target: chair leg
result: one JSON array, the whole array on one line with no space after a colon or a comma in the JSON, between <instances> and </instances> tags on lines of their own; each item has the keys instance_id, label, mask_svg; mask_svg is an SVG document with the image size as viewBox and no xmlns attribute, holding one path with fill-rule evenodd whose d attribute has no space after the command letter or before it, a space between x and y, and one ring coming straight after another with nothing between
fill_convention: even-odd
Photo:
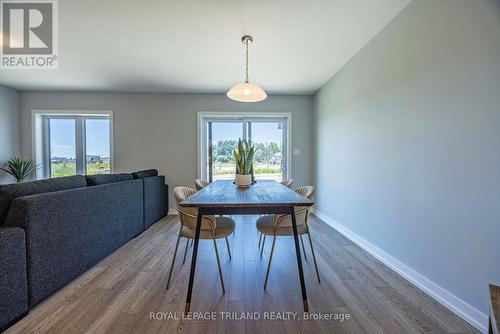
<instances>
[{"instance_id":1,"label":"chair leg","mask_svg":"<svg viewBox=\"0 0 500 334\"><path fill-rule=\"evenodd\" d=\"M261 235L259 235L259 239L258 246L260 250L260 248L262 237L262 233L258 233Z\"/></svg>"},{"instance_id":2,"label":"chair leg","mask_svg":"<svg viewBox=\"0 0 500 334\"><path fill-rule=\"evenodd\" d=\"M223 294L225 294L225 288L223 279L221 266L219 257L217 245L215 237L213 239L216 256L218 267L218 268L221 284Z\"/></svg>"},{"instance_id":3,"label":"chair leg","mask_svg":"<svg viewBox=\"0 0 500 334\"><path fill-rule=\"evenodd\" d=\"M264 290L266 290L268 279L271 263L273 255L276 238L276 236L274 236L273 239L270 256L268 265L266 273L264 288Z\"/></svg>"},{"instance_id":4,"label":"chair leg","mask_svg":"<svg viewBox=\"0 0 500 334\"><path fill-rule=\"evenodd\" d=\"M317 276L318 280L318 283L320 283L320 279L319 272L317 264L314 250L311 237L309 231L307 232L308 236L310 245L313 258L314 263Z\"/></svg>"},{"instance_id":5,"label":"chair leg","mask_svg":"<svg viewBox=\"0 0 500 334\"><path fill-rule=\"evenodd\" d=\"M179 232L179 234L176 244L173 258L171 264L168 278L166 288L167 291L169 288L169 286L173 269L175 262L176 257L179 244L180 239L181 237Z\"/></svg>"},{"instance_id":6,"label":"chair leg","mask_svg":"<svg viewBox=\"0 0 500 334\"><path fill-rule=\"evenodd\" d=\"M183 258L183 261L182 263L184 266L185 262L187 253L189 242L190 244L190 239L187 239L185 250Z\"/></svg>"},{"instance_id":7,"label":"chair leg","mask_svg":"<svg viewBox=\"0 0 500 334\"><path fill-rule=\"evenodd\" d=\"M262 256L265 244L266 237L265 233L264 236L261 249L260 256L261 258Z\"/></svg>"},{"instance_id":8,"label":"chair leg","mask_svg":"<svg viewBox=\"0 0 500 334\"><path fill-rule=\"evenodd\" d=\"M191 239L190 247L192 248L192 247L194 243L194 239Z\"/></svg>"},{"instance_id":9,"label":"chair leg","mask_svg":"<svg viewBox=\"0 0 500 334\"><path fill-rule=\"evenodd\" d=\"M307 261L306 251L305 248L302 235L300 235L300 238L303 250L304 255L304 259Z\"/></svg>"},{"instance_id":10,"label":"chair leg","mask_svg":"<svg viewBox=\"0 0 500 334\"><path fill-rule=\"evenodd\" d=\"M230 248L229 242L227 237L225 238L228 254L229 254L229 258L232 259Z\"/></svg>"}]
</instances>

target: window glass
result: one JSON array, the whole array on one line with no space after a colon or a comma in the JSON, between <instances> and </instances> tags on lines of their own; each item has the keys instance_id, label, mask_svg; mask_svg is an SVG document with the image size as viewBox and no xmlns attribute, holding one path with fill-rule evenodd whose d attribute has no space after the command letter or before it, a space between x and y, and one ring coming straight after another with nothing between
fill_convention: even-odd
<instances>
[{"instance_id":1,"label":"window glass","mask_svg":"<svg viewBox=\"0 0 500 334\"><path fill-rule=\"evenodd\" d=\"M270 179L278 181L282 181L282 176L284 171L283 164L283 122L251 122L251 138L252 144L257 148L254 157L254 173L255 179Z\"/></svg>"},{"instance_id":2,"label":"window glass","mask_svg":"<svg viewBox=\"0 0 500 334\"><path fill-rule=\"evenodd\" d=\"M110 173L110 142L109 119L93 119L89 118L85 120L85 134L86 142L85 146L86 150L86 174L90 175L97 174L103 174Z\"/></svg>"},{"instance_id":3,"label":"window glass","mask_svg":"<svg viewBox=\"0 0 500 334\"><path fill-rule=\"evenodd\" d=\"M254 117L250 118L224 117L211 118L207 117L203 123L202 135L203 141L201 156L202 160L202 177L210 182L222 179L235 179L235 164L233 151L236 147L239 138L246 139L257 148L254 157L254 179L268 179L282 181L287 174L286 129L287 118L278 118Z\"/></svg>"},{"instance_id":4,"label":"window glass","mask_svg":"<svg viewBox=\"0 0 500 334\"><path fill-rule=\"evenodd\" d=\"M242 136L243 126L243 122L212 122L211 125L212 130L211 132L212 138L211 142L212 164L210 171L210 162L208 165L209 171L209 178L212 173L212 181L223 179L234 179L235 169L236 168L233 151L237 147L238 139ZM210 155L210 149L208 153Z\"/></svg>"},{"instance_id":5,"label":"window glass","mask_svg":"<svg viewBox=\"0 0 500 334\"><path fill-rule=\"evenodd\" d=\"M50 177L61 177L76 174L76 152L75 129L75 119L49 119L49 132L50 138L49 142L50 148Z\"/></svg>"},{"instance_id":6,"label":"window glass","mask_svg":"<svg viewBox=\"0 0 500 334\"><path fill-rule=\"evenodd\" d=\"M111 143L110 118L105 116L61 115L48 115L44 117L43 141L40 143L43 154L43 160L41 164L43 167L43 172L38 176L45 177L59 177L80 174L103 174L111 172Z\"/></svg>"}]
</instances>

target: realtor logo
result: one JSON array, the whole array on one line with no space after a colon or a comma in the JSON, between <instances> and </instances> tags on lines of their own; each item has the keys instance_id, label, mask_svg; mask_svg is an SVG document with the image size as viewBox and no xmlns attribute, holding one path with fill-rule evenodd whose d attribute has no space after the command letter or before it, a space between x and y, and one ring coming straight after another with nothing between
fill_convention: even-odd
<instances>
[{"instance_id":1,"label":"realtor logo","mask_svg":"<svg viewBox=\"0 0 500 334\"><path fill-rule=\"evenodd\" d=\"M58 67L58 29L57 0L43 0L38 1L34 0L29 1L23 0L0 0L2 37L1 46L1 60L0 67L3 69L53 69Z\"/></svg>"}]
</instances>

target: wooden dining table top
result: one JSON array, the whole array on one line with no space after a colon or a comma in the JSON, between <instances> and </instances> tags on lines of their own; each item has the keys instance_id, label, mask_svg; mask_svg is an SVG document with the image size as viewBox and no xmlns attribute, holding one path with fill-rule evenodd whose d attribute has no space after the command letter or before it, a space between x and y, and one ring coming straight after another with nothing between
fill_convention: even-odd
<instances>
[{"instance_id":1,"label":"wooden dining table top","mask_svg":"<svg viewBox=\"0 0 500 334\"><path fill-rule=\"evenodd\" d=\"M279 207L302 206L312 206L314 202L302 196L293 190L273 180L260 180L248 187L238 187L230 180L219 180L210 184L190 197L178 204L182 207L203 207L208 208L219 207L236 208Z\"/></svg>"}]
</instances>

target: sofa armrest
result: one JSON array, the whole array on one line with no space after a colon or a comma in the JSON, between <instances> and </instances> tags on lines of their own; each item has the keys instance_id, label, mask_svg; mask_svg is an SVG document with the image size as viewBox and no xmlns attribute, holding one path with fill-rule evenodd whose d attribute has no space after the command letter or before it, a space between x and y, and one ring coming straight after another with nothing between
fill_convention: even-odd
<instances>
[{"instance_id":1,"label":"sofa armrest","mask_svg":"<svg viewBox=\"0 0 500 334\"><path fill-rule=\"evenodd\" d=\"M148 228L160 219L166 216L168 209L168 186L165 185L165 176L153 176L151 177L147 177L142 179L144 183L144 230Z\"/></svg>"}]
</instances>

